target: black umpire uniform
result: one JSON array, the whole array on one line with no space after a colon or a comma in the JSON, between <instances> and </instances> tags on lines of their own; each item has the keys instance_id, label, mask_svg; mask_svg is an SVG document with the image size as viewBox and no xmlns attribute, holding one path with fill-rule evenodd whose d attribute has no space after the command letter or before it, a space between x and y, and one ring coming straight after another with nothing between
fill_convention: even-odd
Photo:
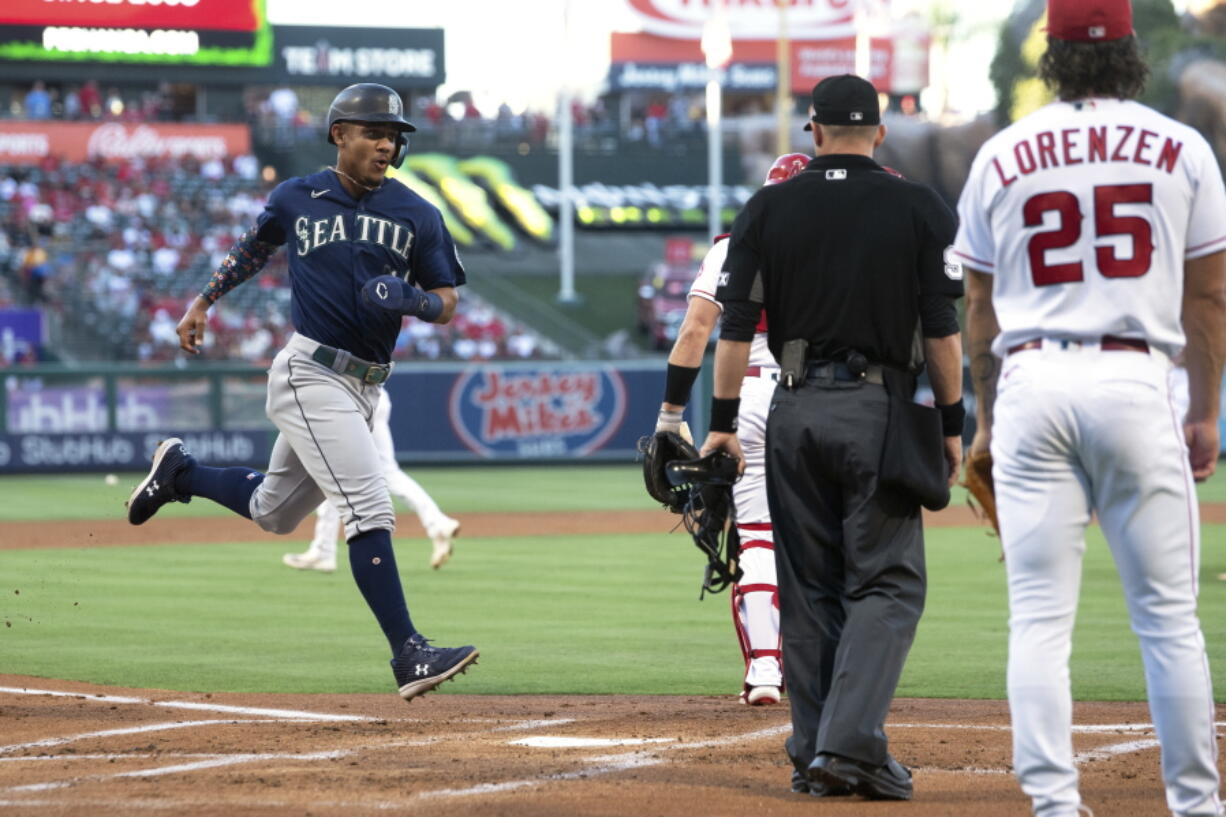
<instances>
[{"instance_id":1,"label":"black umpire uniform","mask_svg":"<svg viewBox=\"0 0 1226 817\"><path fill-rule=\"evenodd\" d=\"M724 306L720 344L749 342L764 308L770 349L794 380L779 385L771 403L766 435L766 472L777 563L785 677L794 729L786 747L797 769L793 789L820 796L853 792L873 798L908 799L911 791L910 773L889 756L883 726L924 605L926 580L919 501L879 488L878 477L887 431L888 391L912 398L925 338L947 338L959 334L954 299L962 295L961 269L944 263L945 251L955 238L955 216L931 189L889 173L866 154L824 152L821 139L849 131L836 127L815 138L818 156L795 179L759 190L735 220L717 298ZM848 75L826 79L813 90L815 124L875 127L880 121L876 90L862 78ZM720 382L739 382L739 372L721 373L740 364L717 349L716 396L712 409L712 431L721 431L731 401L720 393ZM946 419L961 411L961 360L958 352L956 402L941 412ZM885 130L872 128L868 145L878 144Z\"/></svg>"}]
</instances>

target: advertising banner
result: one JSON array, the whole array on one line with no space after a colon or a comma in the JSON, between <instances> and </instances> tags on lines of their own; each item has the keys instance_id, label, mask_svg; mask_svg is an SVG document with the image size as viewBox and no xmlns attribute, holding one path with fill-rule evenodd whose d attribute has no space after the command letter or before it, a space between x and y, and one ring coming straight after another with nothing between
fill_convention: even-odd
<instances>
[{"instance_id":1,"label":"advertising banner","mask_svg":"<svg viewBox=\"0 0 1226 817\"><path fill-rule=\"evenodd\" d=\"M699 40L667 38L645 33L613 33L611 41L612 64L610 70L610 84L613 88L627 65L689 64L706 67ZM851 36L824 40L795 40L790 43L791 65L791 82L795 92L804 93L823 77L855 71L855 37ZM776 58L776 45L774 41L734 40L732 60L724 77L730 77L734 71L757 68L774 62ZM894 90L891 74L895 44L892 38L874 37L870 39L871 80L880 91ZM908 76L908 82L913 84L915 80ZM744 90L755 90L752 84ZM728 89L738 90L729 83Z\"/></svg>"},{"instance_id":2,"label":"advertising banner","mask_svg":"<svg viewBox=\"0 0 1226 817\"><path fill-rule=\"evenodd\" d=\"M228 124L178 124L170 123L124 124L115 122L89 123L0 120L0 164L36 164L49 157L72 162L81 162L95 158L114 160L141 157L190 156L200 160L251 153L250 131L246 125Z\"/></svg>"},{"instance_id":3,"label":"advertising banner","mask_svg":"<svg viewBox=\"0 0 1226 817\"><path fill-rule=\"evenodd\" d=\"M74 26L114 28L223 30L253 32L260 26L254 0L114 0L82 2L50 2L46 0L5 0L0 6L0 25Z\"/></svg>"},{"instance_id":4,"label":"advertising banner","mask_svg":"<svg viewBox=\"0 0 1226 817\"><path fill-rule=\"evenodd\" d=\"M704 27L713 14L717 2L721 2L733 40L774 40L780 30L780 14L774 2L763 3L756 0L733 0L727 3L720 0L627 0L629 6L646 32L657 36L699 40ZM786 0L786 22L789 36L798 40L816 40L855 36L854 18L857 0Z\"/></svg>"},{"instance_id":5,"label":"advertising banner","mask_svg":"<svg viewBox=\"0 0 1226 817\"><path fill-rule=\"evenodd\" d=\"M0 337L35 346L40 345L43 341L44 330L43 315L42 310L27 308L1 308L0 313Z\"/></svg>"},{"instance_id":6,"label":"advertising banner","mask_svg":"<svg viewBox=\"0 0 1226 817\"><path fill-rule=\"evenodd\" d=\"M634 461L638 439L653 430L664 384L665 368L663 359L645 362L551 362L413 366L401 365L385 385L393 405L390 422L398 460L411 468L412 463L529 462L564 460ZM0 436L0 472L144 470L158 441L172 435L182 437L193 454L209 464L266 468L276 429L234 419L235 407L265 387L240 372L210 379L177 377L160 380L156 372L148 370L139 373L107 374L82 371L57 384L36 376L17 380L5 391ZM695 401L705 404L705 398L696 392Z\"/></svg>"},{"instance_id":7,"label":"advertising banner","mask_svg":"<svg viewBox=\"0 0 1226 817\"><path fill-rule=\"evenodd\" d=\"M751 0L624 0L643 28L642 32L612 33L610 83L612 88L673 90L662 83L667 80L662 71L634 73L635 78L649 81L643 84L628 83L623 77L638 66L662 64L706 66L701 47L702 33L721 3L731 36L732 52L730 69L776 63L776 41L784 21L790 45L791 83L795 93L803 93L826 76L855 72L856 33L868 35L870 55L870 79L880 92L913 93L928 85L928 24L914 13L896 19L891 12L891 0L785 0L781 7L774 2ZM728 81L727 90L757 90L755 85L739 86ZM674 88L691 88L692 84L678 81Z\"/></svg>"},{"instance_id":8,"label":"advertising banner","mask_svg":"<svg viewBox=\"0 0 1226 817\"><path fill-rule=\"evenodd\" d=\"M708 70L703 62L659 63L646 63L627 62L611 65L609 76L610 90L658 90L670 92L681 90L695 90L704 88L708 80ZM728 90L747 91L769 91L777 85L778 70L776 64L748 64L734 63L728 67L723 76L723 87Z\"/></svg>"},{"instance_id":9,"label":"advertising banner","mask_svg":"<svg viewBox=\"0 0 1226 817\"><path fill-rule=\"evenodd\" d=\"M181 437L190 451L198 460L211 465L243 465L266 468L275 434L265 431L216 431L185 433L172 429L147 432L45 433L22 434L0 433L0 473L99 471L128 471L143 472L148 469L150 456L160 441L173 434Z\"/></svg>"},{"instance_id":10,"label":"advertising banner","mask_svg":"<svg viewBox=\"0 0 1226 817\"><path fill-rule=\"evenodd\" d=\"M586 365L545 363L533 365L505 364L469 367L458 372L415 372L409 377L392 377L386 385L393 403L391 424L399 458L403 461L527 460L579 458L633 460L637 438L653 429L663 387L664 367L658 362L637 367L595 363Z\"/></svg>"}]
</instances>

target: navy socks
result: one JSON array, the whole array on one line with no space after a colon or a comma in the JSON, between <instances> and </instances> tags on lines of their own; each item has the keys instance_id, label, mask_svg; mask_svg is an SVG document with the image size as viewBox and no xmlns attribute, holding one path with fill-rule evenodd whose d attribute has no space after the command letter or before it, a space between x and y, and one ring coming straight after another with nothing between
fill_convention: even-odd
<instances>
[{"instance_id":1,"label":"navy socks","mask_svg":"<svg viewBox=\"0 0 1226 817\"><path fill-rule=\"evenodd\" d=\"M354 578L363 596L387 637L394 658L408 638L416 633L409 615L394 557L390 531L376 530L356 535L348 541L349 559Z\"/></svg>"},{"instance_id":2,"label":"navy socks","mask_svg":"<svg viewBox=\"0 0 1226 817\"><path fill-rule=\"evenodd\" d=\"M249 504L251 496L264 478L263 473L240 467L217 468L197 464L179 473L175 481L176 493L204 497L212 500L251 520Z\"/></svg>"}]
</instances>

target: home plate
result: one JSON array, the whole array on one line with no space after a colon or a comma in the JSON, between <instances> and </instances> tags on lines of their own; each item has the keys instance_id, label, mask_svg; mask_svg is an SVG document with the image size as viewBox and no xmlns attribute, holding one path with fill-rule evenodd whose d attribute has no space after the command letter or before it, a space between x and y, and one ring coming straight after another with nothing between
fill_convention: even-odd
<instances>
[{"instance_id":1,"label":"home plate","mask_svg":"<svg viewBox=\"0 0 1226 817\"><path fill-rule=\"evenodd\" d=\"M534 736L511 741L509 745L520 745L541 748L585 748L641 745L645 744L671 742L674 738L597 738L554 736Z\"/></svg>"}]
</instances>

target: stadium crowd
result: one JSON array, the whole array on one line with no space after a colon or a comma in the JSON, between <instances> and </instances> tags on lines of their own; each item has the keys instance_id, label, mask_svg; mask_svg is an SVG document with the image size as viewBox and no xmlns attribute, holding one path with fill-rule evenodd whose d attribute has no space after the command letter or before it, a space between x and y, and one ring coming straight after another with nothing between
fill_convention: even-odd
<instances>
[{"instance_id":1,"label":"stadium crowd","mask_svg":"<svg viewBox=\"0 0 1226 817\"><path fill-rule=\"evenodd\" d=\"M57 317L65 347L43 356L164 362L178 358L175 327L184 307L236 240L262 210L269 187L252 155L202 161L191 158L142 159L74 164L48 160L38 166L0 167L0 305L33 305ZM397 343L396 358L481 360L554 356L558 350L538 335L466 292L457 318L445 327L408 320ZM208 358L265 363L281 346L292 329L288 322L290 293L284 254L277 254L257 278L232 293L211 311L212 337L205 351ZM4 363L30 362L27 354Z\"/></svg>"}]
</instances>

